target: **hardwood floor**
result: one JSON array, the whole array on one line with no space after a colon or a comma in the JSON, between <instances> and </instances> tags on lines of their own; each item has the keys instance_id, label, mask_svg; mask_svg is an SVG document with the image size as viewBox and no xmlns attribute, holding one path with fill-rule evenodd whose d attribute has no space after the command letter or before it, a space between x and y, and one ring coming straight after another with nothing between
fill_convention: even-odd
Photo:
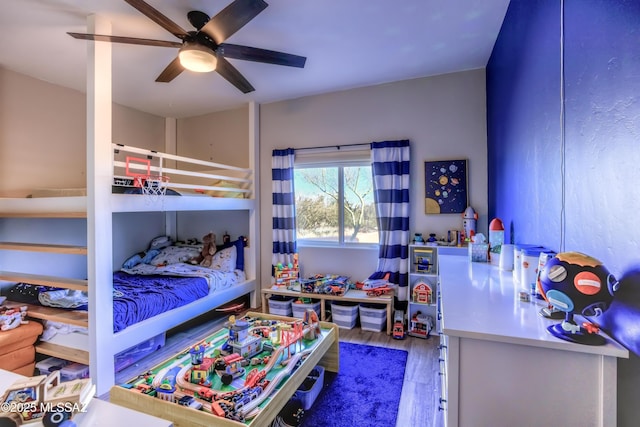
<instances>
[{"instance_id":1,"label":"hardwood floor","mask_svg":"<svg viewBox=\"0 0 640 427\"><path fill-rule=\"evenodd\" d=\"M396 340L382 332L364 331L357 327L352 329L340 329L340 341L399 349L408 351L408 356L396 427L403 427L443 427L442 414L438 409L440 393L438 351L439 340L436 334L427 339L408 337L403 340ZM142 360L116 374L116 383L124 382L149 369L169 357L181 351L210 334L214 330L220 327L227 317L217 314L199 318L177 329L168 332L165 346ZM108 394L100 397L108 401Z\"/></svg>"}]
</instances>

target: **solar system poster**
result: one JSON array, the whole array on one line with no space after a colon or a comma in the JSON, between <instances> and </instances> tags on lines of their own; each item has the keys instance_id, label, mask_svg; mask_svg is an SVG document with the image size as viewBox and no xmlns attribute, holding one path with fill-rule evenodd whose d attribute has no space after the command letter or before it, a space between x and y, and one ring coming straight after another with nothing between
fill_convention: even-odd
<instances>
[{"instance_id":1,"label":"solar system poster","mask_svg":"<svg viewBox=\"0 0 640 427\"><path fill-rule=\"evenodd\" d=\"M450 160L446 161L425 161L425 214L433 214L463 213L468 205L467 192L467 160Z\"/></svg>"}]
</instances>

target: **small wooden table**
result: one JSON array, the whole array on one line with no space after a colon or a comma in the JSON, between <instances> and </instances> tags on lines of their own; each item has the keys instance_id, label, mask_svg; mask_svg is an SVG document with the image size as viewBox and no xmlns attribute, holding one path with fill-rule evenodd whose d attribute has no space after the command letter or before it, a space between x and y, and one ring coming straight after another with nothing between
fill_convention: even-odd
<instances>
[{"instance_id":1,"label":"small wooden table","mask_svg":"<svg viewBox=\"0 0 640 427\"><path fill-rule=\"evenodd\" d=\"M262 312L267 314L268 306L268 297L272 295L277 295L288 296L298 298L307 298L316 300L320 300L321 321L326 321L325 302L327 300L345 301L350 302L362 303L381 304L386 306L386 332L389 336L392 332L392 312L394 299L392 294L375 297L371 296L367 296L366 291L353 289L350 289L342 296L327 294L304 293L297 290L289 290L285 288L273 287L261 289L262 303Z\"/></svg>"}]
</instances>

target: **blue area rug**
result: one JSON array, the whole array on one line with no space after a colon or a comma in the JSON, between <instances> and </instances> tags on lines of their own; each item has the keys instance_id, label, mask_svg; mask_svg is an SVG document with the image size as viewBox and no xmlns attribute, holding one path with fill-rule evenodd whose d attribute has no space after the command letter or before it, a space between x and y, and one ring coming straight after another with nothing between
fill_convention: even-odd
<instances>
[{"instance_id":1,"label":"blue area rug","mask_svg":"<svg viewBox=\"0 0 640 427\"><path fill-rule=\"evenodd\" d=\"M395 426L401 394L406 362L408 355L407 351L340 342L340 373L325 372L324 386L312 407L304 414L301 426L308 427L324 427Z\"/></svg>"}]
</instances>

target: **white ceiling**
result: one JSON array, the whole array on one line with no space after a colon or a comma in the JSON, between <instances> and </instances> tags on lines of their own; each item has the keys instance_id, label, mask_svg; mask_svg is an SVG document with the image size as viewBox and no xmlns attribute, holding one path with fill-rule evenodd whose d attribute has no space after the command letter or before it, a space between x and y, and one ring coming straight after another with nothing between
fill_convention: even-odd
<instances>
[{"instance_id":1,"label":"white ceiling","mask_svg":"<svg viewBox=\"0 0 640 427\"><path fill-rule=\"evenodd\" d=\"M186 117L237 107L249 101L265 103L315 94L484 67L487 63L510 0L266 0L269 6L226 42L291 53L308 57L304 69L229 59L255 88L255 92L243 94L216 73L199 74L185 71L170 83L155 83L155 78L178 53L175 48L113 44L113 98L115 102L157 115L169 117ZM86 83L86 61L88 41L74 39L65 32L87 32L87 15L94 14L105 16L112 23L112 35L181 41L121 0L1 0L0 5L0 66L36 78L84 92ZM213 16L231 0L146 0L149 4L187 31L193 30L186 18L188 10L199 10Z\"/></svg>"}]
</instances>

